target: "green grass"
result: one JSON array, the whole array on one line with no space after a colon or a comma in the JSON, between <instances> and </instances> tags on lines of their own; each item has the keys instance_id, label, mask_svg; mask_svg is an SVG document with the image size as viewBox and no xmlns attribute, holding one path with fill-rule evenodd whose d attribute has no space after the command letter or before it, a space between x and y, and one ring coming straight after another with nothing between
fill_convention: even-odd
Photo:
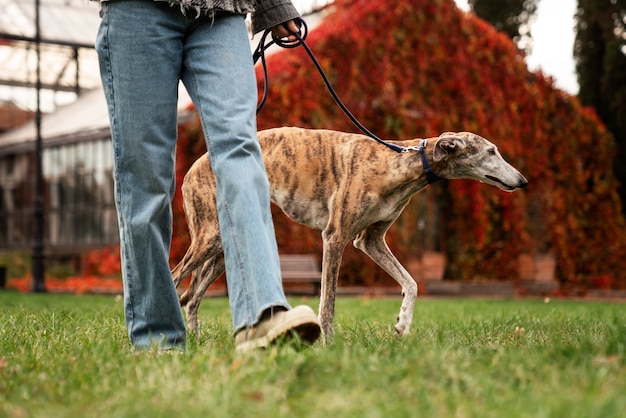
<instances>
[{"instance_id":1,"label":"green grass","mask_svg":"<svg viewBox=\"0 0 626 418\"><path fill-rule=\"evenodd\" d=\"M328 347L318 345L299 353L286 347L245 355L235 354L230 328L230 315L226 299L206 299L201 306L201 337L190 339L186 353L181 355L135 354L130 350L122 317L122 301L113 297L52 295L27 295L0 291L0 417L468 417L620 417L626 410L626 305L617 303L525 300L417 300L412 333L401 341L393 335L393 324L401 300L346 298L337 300L336 343ZM317 309L318 299L304 300Z\"/></svg>"}]
</instances>

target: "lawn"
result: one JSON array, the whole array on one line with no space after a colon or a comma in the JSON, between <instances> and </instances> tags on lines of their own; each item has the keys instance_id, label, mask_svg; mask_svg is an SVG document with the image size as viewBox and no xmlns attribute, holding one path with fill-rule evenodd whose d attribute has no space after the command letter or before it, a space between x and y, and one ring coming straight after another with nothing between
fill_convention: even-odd
<instances>
[{"instance_id":1,"label":"lawn","mask_svg":"<svg viewBox=\"0 0 626 418\"><path fill-rule=\"evenodd\" d=\"M122 317L122 300L106 296L27 295L14 292L0 292L0 417L472 417L620 417L626 410L626 304L581 301L442 299L418 299L412 333L401 341L392 334L400 299L340 298L337 303L336 342L330 346L316 345L300 353L287 346L246 355L236 354L230 332L230 315L226 298L205 299L200 310L201 336L190 339L186 353L177 355L137 354L130 351ZM317 309L317 299L303 300Z\"/></svg>"}]
</instances>

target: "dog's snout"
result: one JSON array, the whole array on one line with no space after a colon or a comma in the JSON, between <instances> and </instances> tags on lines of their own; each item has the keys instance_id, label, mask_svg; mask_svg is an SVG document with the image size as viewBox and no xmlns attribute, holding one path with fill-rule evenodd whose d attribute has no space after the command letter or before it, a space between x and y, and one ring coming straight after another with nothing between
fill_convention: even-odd
<instances>
[{"instance_id":1,"label":"dog's snout","mask_svg":"<svg viewBox=\"0 0 626 418\"><path fill-rule=\"evenodd\" d=\"M518 186L520 188L526 188L528 184L528 180L522 175L520 175L520 180Z\"/></svg>"},{"instance_id":2,"label":"dog's snout","mask_svg":"<svg viewBox=\"0 0 626 418\"><path fill-rule=\"evenodd\" d=\"M518 179L517 184L515 184L512 188L512 190L518 189L522 189L526 188L528 184L528 180L520 173L518 175Z\"/></svg>"},{"instance_id":3,"label":"dog's snout","mask_svg":"<svg viewBox=\"0 0 626 418\"><path fill-rule=\"evenodd\" d=\"M520 188L524 188L527 186L528 182L523 175L519 174L517 181L510 179L508 182L503 180L500 178L490 175L486 175L485 177L495 183L496 186L504 190L509 191L513 191Z\"/></svg>"}]
</instances>

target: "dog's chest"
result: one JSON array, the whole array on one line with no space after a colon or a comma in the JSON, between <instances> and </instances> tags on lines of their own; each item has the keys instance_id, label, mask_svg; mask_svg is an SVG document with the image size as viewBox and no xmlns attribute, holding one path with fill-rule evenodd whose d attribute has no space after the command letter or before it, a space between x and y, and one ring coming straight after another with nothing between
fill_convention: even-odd
<instances>
[{"instance_id":1,"label":"dog's chest","mask_svg":"<svg viewBox=\"0 0 626 418\"><path fill-rule=\"evenodd\" d=\"M328 224L328 208L324 201L310 199L310 196L301 196L281 190L272 190L271 198L274 203L281 208L288 217L297 222L317 230L322 230Z\"/></svg>"}]
</instances>

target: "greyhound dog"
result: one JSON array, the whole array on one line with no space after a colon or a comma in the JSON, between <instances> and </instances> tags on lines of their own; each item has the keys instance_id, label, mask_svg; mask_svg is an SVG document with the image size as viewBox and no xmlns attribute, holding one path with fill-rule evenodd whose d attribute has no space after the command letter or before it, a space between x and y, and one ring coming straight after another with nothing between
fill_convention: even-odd
<instances>
[{"instance_id":1,"label":"greyhound dog","mask_svg":"<svg viewBox=\"0 0 626 418\"><path fill-rule=\"evenodd\" d=\"M474 133L445 133L435 138L388 142L405 148L406 152L395 152L362 135L328 130L314 130L290 127L284 127L260 131L258 136L269 181L271 198L291 219L321 232L323 245L321 295L319 314L324 340L327 344L334 339L333 321L339 269L344 249L350 240L401 285L403 298L395 329L400 337L409 333L417 291L417 284L388 248L385 239L386 233L408 203L411 197L429 184L428 171L433 170L440 179L474 179L507 191L525 187L528 182L522 174L505 161L494 144ZM215 181L208 156L204 155L194 163L185 177L182 188L184 207L192 243L172 273L177 288L183 279L202 267L192 278L189 286L179 299L185 308L190 328L198 333L197 311L202 298L207 289L225 270L217 215Z\"/></svg>"}]
</instances>

